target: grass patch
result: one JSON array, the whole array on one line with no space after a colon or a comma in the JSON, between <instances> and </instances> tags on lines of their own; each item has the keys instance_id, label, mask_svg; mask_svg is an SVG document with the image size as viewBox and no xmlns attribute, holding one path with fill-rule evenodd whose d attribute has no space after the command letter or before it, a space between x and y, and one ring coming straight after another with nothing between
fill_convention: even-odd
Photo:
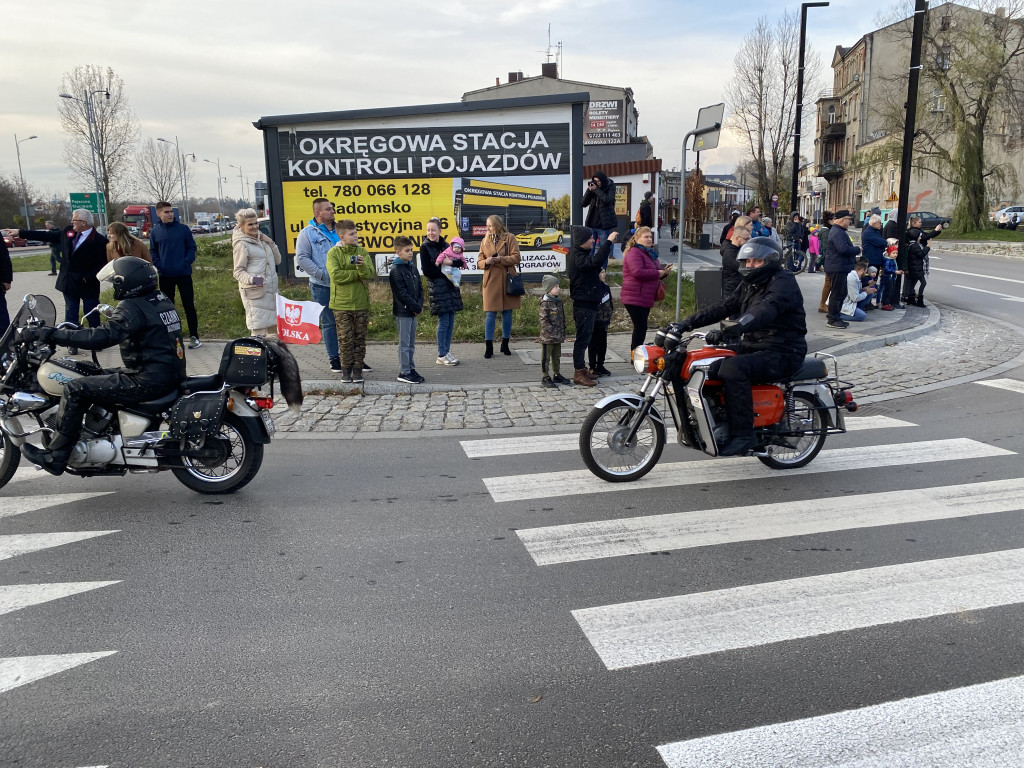
<instances>
[{"instance_id":1,"label":"grass patch","mask_svg":"<svg viewBox=\"0 0 1024 768\"><path fill-rule=\"evenodd\" d=\"M1024 227L1013 230L992 228L986 229L969 231L961 234L954 234L943 231L943 237L934 241L933 247L941 248L942 240L956 241L995 242L1024 242Z\"/></svg>"},{"instance_id":2,"label":"grass patch","mask_svg":"<svg viewBox=\"0 0 1024 768\"><path fill-rule=\"evenodd\" d=\"M233 277L230 236L203 238L199 240L193 279L200 334L203 339L228 339L247 335L244 312L236 281ZM379 279L370 284L371 309L367 337L371 341L398 341L397 324L392 312L392 297L387 279ZM484 317L480 284L465 284L461 285L464 310L456 314L453 338L457 341L479 341L483 339ZM528 293L523 298L522 307L514 312L512 334L516 339L539 336L539 296L531 292L535 285L528 283ZM661 327L674 320L675 285L674 276L667 282L667 297L652 309L649 322L650 327ZM281 280L278 291L287 298L298 300L313 300L306 280L289 283ZM429 313L429 298L423 313L419 316L417 339L428 340L436 337L437 318ZM632 325L624 307L616 300L610 332L631 332ZM683 276L682 313L684 317L694 311L694 286L691 278ZM609 264L608 282L612 285L621 285L621 262ZM570 302L566 302L567 334L575 335ZM101 302L115 304L110 290L101 295ZM567 293L568 279L561 274L563 294ZM184 314L179 295L175 303L184 319ZM49 269L48 254L44 254L46 262L40 269ZM424 296L430 296L424 279ZM17 261L27 261L35 257L27 257Z\"/></svg>"},{"instance_id":3,"label":"grass patch","mask_svg":"<svg viewBox=\"0 0 1024 768\"><path fill-rule=\"evenodd\" d=\"M45 271L49 273L50 267L50 253L48 252L21 257L12 257L13 272Z\"/></svg>"}]
</instances>

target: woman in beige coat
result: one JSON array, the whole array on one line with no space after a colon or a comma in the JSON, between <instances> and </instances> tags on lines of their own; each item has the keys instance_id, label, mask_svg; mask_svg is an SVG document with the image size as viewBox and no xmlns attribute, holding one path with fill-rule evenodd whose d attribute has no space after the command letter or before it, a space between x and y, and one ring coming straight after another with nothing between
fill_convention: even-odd
<instances>
[{"instance_id":1,"label":"woman in beige coat","mask_svg":"<svg viewBox=\"0 0 1024 768\"><path fill-rule=\"evenodd\" d=\"M515 236L506 230L502 218L492 214L487 220L487 234L480 246L477 259L478 268L484 270L482 285L483 308L485 312L485 358L493 357L493 342L497 312L502 313L502 335L501 352L505 355L511 355L509 344L512 329L513 311L521 306L521 297L505 294L507 273L516 271L520 262L519 246Z\"/></svg>"},{"instance_id":2,"label":"woman in beige coat","mask_svg":"<svg viewBox=\"0 0 1024 768\"><path fill-rule=\"evenodd\" d=\"M239 289L246 315L246 327L254 334L277 335L277 310L276 301L278 282L276 267L281 261L281 255L274 241L259 230L256 211L250 208L238 211L236 215L237 226L232 233L233 275L239 285Z\"/></svg>"}]
</instances>

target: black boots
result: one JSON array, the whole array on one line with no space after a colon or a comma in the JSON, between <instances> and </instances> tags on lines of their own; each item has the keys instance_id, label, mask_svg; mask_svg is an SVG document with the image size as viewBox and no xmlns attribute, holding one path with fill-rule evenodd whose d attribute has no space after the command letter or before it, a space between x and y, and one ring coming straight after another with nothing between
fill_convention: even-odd
<instances>
[{"instance_id":1,"label":"black boots","mask_svg":"<svg viewBox=\"0 0 1024 768\"><path fill-rule=\"evenodd\" d=\"M77 440L77 436L68 435L58 432L47 451L27 443L21 447L21 452L28 461L40 467L51 474L58 476L62 474L65 470L72 451Z\"/></svg>"},{"instance_id":2,"label":"black boots","mask_svg":"<svg viewBox=\"0 0 1024 768\"><path fill-rule=\"evenodd\" d=\"M509 356L512 354L509 347L510 338L503 338L501 343L500 350L503 355Z\"/></svg>"},{"instance_id":3,"label":"black boots","mask_svg":"<svg viewBox=\"0 0 1024 768\"><path fill-rule=\"evenodd\" d=\"M489 359L493 357L493 340L485 340L485 349L484 358Z\"/></svg>"}]
</instances>

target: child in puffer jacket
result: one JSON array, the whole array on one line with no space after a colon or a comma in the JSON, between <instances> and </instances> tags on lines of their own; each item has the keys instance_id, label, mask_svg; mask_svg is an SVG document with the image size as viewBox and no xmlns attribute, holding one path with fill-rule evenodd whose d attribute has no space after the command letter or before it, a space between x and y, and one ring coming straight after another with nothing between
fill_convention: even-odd
<instances>
[{"instance_id":1,"label":"child in puffer jacket","mask_svg":"<svg viewBox=\"0 0 1024 768\"><path fill-rule=\"evenodd\" d=\"M435 263L447 277L451 280L454 285L459 286L461 281L461 270L467 268L468 264L463 255L465 248L464 240L460 237L453 237L450 246L439 254ZM450 265L442 264L446 258L452 261Z\"/></svg>"}]
</instances>

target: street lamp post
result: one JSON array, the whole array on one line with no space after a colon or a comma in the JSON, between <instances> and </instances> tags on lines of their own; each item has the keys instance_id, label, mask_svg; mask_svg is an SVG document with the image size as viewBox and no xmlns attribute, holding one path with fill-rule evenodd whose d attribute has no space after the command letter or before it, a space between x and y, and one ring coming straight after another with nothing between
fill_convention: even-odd
<instances>
[{"instance_id":1,"label":"street lamp post","mask_svg":"<svg viewBox=\"0 0 1024 768\"><path fill-rule=\"evenodd\" d=\"M216 164L218 172L217 184L218 186L218 212L220 220L223 221L222 204L223 193L222 192L222 180L223 180L219 158L217 158L216 162L206 159L204 161L212 164Z\"/></svg>"},{"instance_id":2,"label":"street lamp post","mask_svg":"<svg viewBox=\"0 0 1024 768\"><path fill-rule=\"evenodd\" d=\"M797 89L795 116L794 151L791 189L790 210L797 210L796 202L798 191L798 180L800 157L800 143L802 128L802 107L805 61L805 49L807 9L811 7L823 7L828 6L830 2L804 2L801 6L801 19Z\"/></svg>"},{"instance_id":3,"label":"street lamp post","mask_svg":"<svg viewBox=\"0 0 1024 768\"><path fill-rule=\"evenodd\" d=\"M229 164L229 167L239 170L238 178L239 178L242 195L242 202L244 203L246 200L246 190L243 178L243 172L241 166L237 166Z\"/></svg>"},{"instance_id":4,"label":"street lamp post","mask_svg":"<svg viewBox=\"0 0 1024 768\"><path fill-rule=\"evenodd\" d=\"M182 194L182 204L185 223L190 220L188 208L188 195L185 159L188 153L181 154L177 136L175 136L174 144L176 151L177 165L180 176L180 186ZM157 137L157 141L171 143L169 140ZM194 152L192 153L193 161L195 158Z\"/></svg>"},{"instance_id":5,"label":"street lamp post","mask_svg":"<svg viewBox=\"0 0 1024 768\"><path fill-rule=\"evenodd\" d=\"M25 139L18 140L16 134L14 134L16 145L19 173L23 195L24 209L26 224L26 229L32 229L29 213L29 208L27 198L27 189L23 175L20 157L20 143L37 138L36 134Z\"/></svg>"},{"instance_id":6,"label":"street lamp post","mask_svg":"<svg viewBox=\"0 0 1024 768\"><path fill-rule=\"evenodd\" d=\"M60 94L60 98L77 101L85 107L94 179L97 208L99 213L101 226L106 226L106 212L105 205L101 206L100 186L99 159L100 152L99 145L99 131L98 124L94 125L96 120L92 97L98 93L104 93L108 102L111 96L108 89L100 89L90 92L87 88L84 92L84 99L79 99L69 94Z\"/></svg>"}]
</instances>

